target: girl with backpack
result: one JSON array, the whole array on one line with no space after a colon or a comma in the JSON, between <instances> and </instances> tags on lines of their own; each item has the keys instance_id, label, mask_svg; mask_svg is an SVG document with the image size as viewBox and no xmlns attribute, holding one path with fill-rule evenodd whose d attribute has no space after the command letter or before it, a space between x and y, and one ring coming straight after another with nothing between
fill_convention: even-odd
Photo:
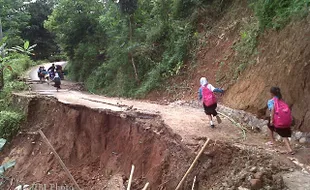
<instances>
[{"instance_id":1,"label":"girl with backpack","mask_svg":"<svg viewBox=\"0 0 310 190\"><path fill-rule=\"evenodd\" d=\"M58 74L59 73L55 73L55 77L53 79L54 83L54 87L56 87L57 93L60 88L61 90L60 84L61 86L61 79Z\"/></svg>"},{"instance_id":2,"label":"girl with backpack","mask_svg":"<svg viewBox=\"0 0 310 190\"><path fill-rule=\"evenodd\" d=\"M283 139L285 143L288 153L293 155L295 153L292 149L288 138L291 137L292 132L291 131L292 117L290 109L288 105L283 101L282 96L280 89L281 88L275 87L270 88L270 93L272 97L273 98L267 101L268 109L271 113L270 114L269 124L268 122L269 133L271 141L266 144L272 145L275 143L274 134L274 132L278 133Z\"/></svg>"},{"instance_id":3,"label":"girl with backpack","mask_svg":"<svg viewBox=\"0 0 310 190\"><path fill-rule=\"evenodd\" d=\"M211 128L214 128L215 126L213 122L212 117L216 117L218 124L222 123L220 118L217 114L216 107L217 109L217 100L215 95L214 92L222 93L225 91L219 88L216 88L210 84L208 82L206 78L204 77L203 76L200 80L200 87L198 92L199 96L198 95L199 103L201 103L202 102L204 110L209 119Z\"/></svg>"}]
</instances>

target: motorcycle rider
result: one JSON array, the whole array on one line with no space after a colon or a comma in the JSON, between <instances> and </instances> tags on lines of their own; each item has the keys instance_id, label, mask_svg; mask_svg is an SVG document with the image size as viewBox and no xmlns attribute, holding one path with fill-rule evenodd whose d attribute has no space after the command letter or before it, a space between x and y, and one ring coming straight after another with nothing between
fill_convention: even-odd
<instances>
[{"instance_id":1,"label":"motorcycle rider","mask_svg":"<svg viewBox=\"0 0 310 190\"><path fill-rule=\"evenodd\" d=\"M49 73L50 72L53 72L54 73L56 68L54 63L53 65L52 63L52 66L48 68Z\"/></svg>"}]
</instances>

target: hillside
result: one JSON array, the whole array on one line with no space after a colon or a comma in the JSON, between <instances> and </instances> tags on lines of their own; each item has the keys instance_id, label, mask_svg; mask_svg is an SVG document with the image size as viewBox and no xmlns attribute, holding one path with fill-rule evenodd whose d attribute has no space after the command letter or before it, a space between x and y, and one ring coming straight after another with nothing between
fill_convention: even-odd
<instances>
[{"instance_id":1,"label":"hillside","mask_svg":"<svg viewBox=\"0 0 310 190\"><path fill-rule=\"evenodd\" d=\"M164 89L154 91L147 97L153 100L171 101L178 100L192 100L196 99L199 86L199 77L206 76L211 83L227 90L222 99L222 103L232 108L239 109L251 112L255 114L259 117L264 117L267 106L266 101L270 98L269 91L270 87L277 86L281 88L285 100L292 106L293 114L296 120L296 129L304 131L310 131L309 123L308 102L309 89L308 85L310 53L309 44L310 30L308 10L301 16L292 16L292 20L278 28L267 28L263 30L260 29L258 18L252 8L249 7L248 1L239 0L226 5L222 15L215 19L210 17L200 21L200 26L208 26L207 31L204 27L200 27L200 44L196 51L195 64L188 63L180 75L169 80Z\"/></svg>"}]
</instances>

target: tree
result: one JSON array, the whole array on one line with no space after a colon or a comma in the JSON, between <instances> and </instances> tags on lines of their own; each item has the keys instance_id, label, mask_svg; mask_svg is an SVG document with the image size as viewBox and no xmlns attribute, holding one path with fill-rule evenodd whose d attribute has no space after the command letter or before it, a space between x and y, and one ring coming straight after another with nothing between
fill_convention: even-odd
<instances>
[{"instance_id":1,"label":"tree","mask_svg":"<svg viewBox=\"0 0 310 190\"><path fill-rule=\"evenodd\" d=\"M137 4L137 0L119 0L120 9L122 13L127 14L129 17L129 41L131 45L133 42L133 30L134 18L134 14L137 8L138 8ZM129 52L129 58L132 64L134 71L136 81L140 81L139 80L138 74L132 50L130 51Z\"/></svg>"},{"instance_id":2,"label":"tree","mask_svg":"<svg viewBox=\"0 0 310 190\"><path fill-rule=\"evenodd\" d=\"M52 13L48 18L44 25L49 31L56 34L56 39L61 48L67 55L70 61L70 72L73 73L73 79L80 81L84 81L92 71L94 69L99 66L101 62L105 59L105 40L106 42L105 33L103 27L99 25L99 17L103 14L104 4L97 0L91 0L87 1L83 0L61 0L54 9Z\"/></svg>"},{"instance_id":3,"label":"tree","mask_svg":"<svg viewBox=\"0 0 310 190\"><path fill-rule=\"evenodd\" d=\"M32 57L35 59L46 59L55 54L59 53L59 48L55 40L55 36L46 29L44 27L44 23L48 18L48 17L52 12L53 7L55 6L55 2L50 0L36 0L25 5L25 9L30 15L30 19L27 26L22 31L22 38L28 40L32 44L37 44L37 46L34 50L34 54Z\"/></svg>"},{"instance_id":4,"label":"tree","mask_svg":"<svg viewBox=\"0 0 310 190\"><path fill-rule=\"evenodd\" d=\"M30 46L30 42L29 41L25 41L23 47L19 46L15 46L8 50L10 51L17 52L28 55L33 55L34 48L38 45L36 44Z\"/></svg>"},{"instance_id":5,"label":"tree","mask_svg":"<svg viewBox=\"0 0 310 190\"><path fill-rule=\"evenodd\" d=\"M3 34L2 27L1 16L0 18L0 92L3 89L4 85L3 69L2 63L2 59L4 56L4 50L5 44L3 42Z\"/></svg>"},{"instance_id":6,"label":"tree","mask_svg":"<svg viewBox=\"0 0 310 190\"><path fill-rule=\"evenodd\" d=\"M25 8L25 5L23 0L0 0L0 16L2 20L2 22L3 36L7 37L6 43L8 48L17 45L19 45L23 43L22 36L21 38L22 30L27 26L28 22L29 18L30 20L29 14Z\"/></svg>"}]
</instances>

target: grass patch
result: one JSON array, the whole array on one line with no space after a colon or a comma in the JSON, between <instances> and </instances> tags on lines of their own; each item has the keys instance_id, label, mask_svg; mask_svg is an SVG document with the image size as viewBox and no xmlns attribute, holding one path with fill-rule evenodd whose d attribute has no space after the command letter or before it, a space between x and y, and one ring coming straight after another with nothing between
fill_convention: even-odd
<instances>
[{"instance_id":1,"label":"grass patch","mask_svg":"<svg viewBox=\"0 0 310 190\"><path fill-rule=\"evenodd\" d=\"M24 116L22 112L12 109L11 105L12 99L12 91L19 91L27 89L27 85L23 82L16 80L19 78L31 67L37 64L29 58L29 56L24 55L16 53L10 53L5 59L4 65L12 67L12 71L8 69L4 69L4 87L0 93L0 137L9 140L11 140L16 133L18 132L20 124L23 120Z\"/></svg>"},{"instance_id":2,"label":"grass patch","mask_svg":"<svg viewBox=\"0 0 310 190\"><path fill-rule=\"evenodd\" d=\"M232 71L233 75L233 79L237 79L244 70L251 64L255 64L257 62L253 59L251 59L254 54L257 54L257 45L258 41L257 40L259 33L259 24L256 18L250 18L245 24L242 28L240 32L240 40L234 45L234 49L237 53L236 60L235 64L233 64Z\"/></svg>"},{"instance_id":3,"label":"grass patch","mask_svg":"<svg viewBox=\"0 0 310 190\"><path fill-rule=\"evenodd\" d=\"M309 12L310 0L256 0L252 5L254 8L255 14L258 19L259 23L259 28L262 30L269 28L280 29L290 22L293 17L302 17L308 15Z\"/></svg>"},{"instance_id":4,"label":"grass patch","mask_svg":"<svg viewBox=\"0 0 310 190\"><path fill-rule=\"evenodd\" d=\"M22 113L11 111L0 111L0 137L5 139L10 140L16 135L19 129L20 124L22 121L24 117Z\"/></svg>"}]
</instances>

